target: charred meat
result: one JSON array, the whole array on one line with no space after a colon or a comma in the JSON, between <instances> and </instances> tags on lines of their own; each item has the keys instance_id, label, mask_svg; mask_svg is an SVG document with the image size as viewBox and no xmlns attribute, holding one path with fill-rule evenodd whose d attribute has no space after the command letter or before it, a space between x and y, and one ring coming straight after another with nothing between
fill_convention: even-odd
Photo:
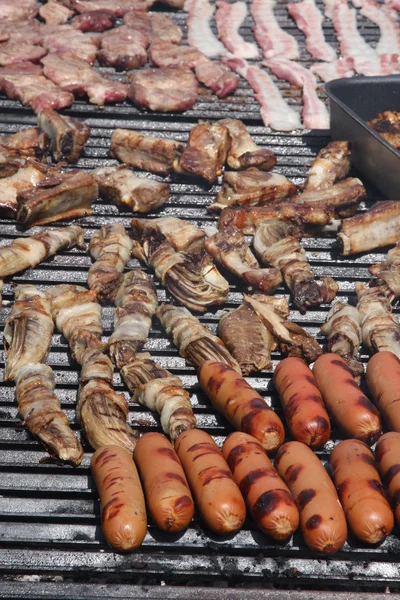
<instances>
[{"instance_id":1,"label":"charred meat","mask_svg":"<svg viewBox=\"0 0 400 600\"><path fill-rule=\"evenodd\" d=\"M374 278L369 285L372 287L379 287L382 292L387 296L390 302L391 302L400 296L400 246L398 242L395 247L388 252L385 262L380 264L376 264L369 267L369 271Z\"/></svg>"},{"instance_id":2,"label":"charred meat","mask_svg":"<svg viewBox=\"0 0 400 600\"><path fill-rule=\"evenodd\" d=\"M35 189L46 177L46 169L39 163L32 163L20 168L14 175L0 179L0 214L3 216L16 219L18 210L18 195L25 192Z\"/></svg>"},{"instance_id":3,"label":"charred meat","mask_svg":"<svg viewBox=\"0 0 400 600\"><path fill-rule=\"evenodd\" d=\"M341 141L333 141L320 151L313 163L310 169L305 186L305 191L318 190L323 190L329 188L339 180L347 177L350 169L350 146L349 142Z\"/></svg>"},{"instance_id":4,"label":"charred meat","mask_svg":"<svg viewBox=\"0 0 400 600\"><path fill-rule=\"evenodd\" d=\"M377 118L367 121L368 125L383 137L386 141L397 149L400 149L400 112L396 111L389 111L389 110L379 114Z\"/></svg>"},{"instance_id":5,"label":"charred meat","mask_svg":"<svg viewBox=\"0 0 400 600\"><path fill-rule=\"evenodd\" d=\"M226 66L220 62L211 61L206 55L201 55L195 65L195 75L200 82L208 88L212 90L215 95L219 98L225 98L235 92L239 83L239 77Z\"/></svg>"},{"instance_id":6,"label":"charred meat","mask_svg":"<svg viewBox=\"0 0 400 600\"><path fill-rule=\"evenodd\" d=\"M82 122L67 116L63 116L51 109L45 109L38 114L38 123L41 129L43 130L50 141L50 150L53 155L55 161L59 161L66 160L70 163L76 163L78 160L90 134L90 129Z\"/></svg>"},{"instance_id":7,"label":"charred meat","mask_svg":"<svg viewBox=\"0 0 400 600\"><path fill-rule=\"evenodd\" d=\"M354 214L359 204L366 196L366 192L365 188L360 180L356 178L348 178L325 189L314 189L308 190L293 199L297 204L306 204L316 206L334 211L334 214L339 217L346 217Z\"/></svg>"},{"instance_id":8,"label":"charred meat","mask_svg":"<svg viewBox=\"0 0 400 600\"><path fill-rule=\"evenodd\" d=\"M146 233L152 230L155 230L163 234L176 251L184 251L191 254L196 254L202 251L204 247L205 236L205 232L194 225L184 220L174 217L163 217L154 219L142 219L134 218L131 223L134 237L137 240L143 240Z\"/></svg>"},{"instance_id":9,"label":"charred meat","mask_svg":"<svg viewBox=\"0 0 400 600\"><path fill-rule=\"evenodd\" d=\"M227 128L230 134L231 140L231 147L227 159L227 163L229 167L235 170L241 170L254 167L264 171L268 171L276 165L277 160L275 155L268 149L259 147L252 139L245 125L240 120L234 119L224 119L217 122L221 125Z\"/></svg>"},{"instance_id":10,"label":"charred meat","mask_svg":"<svg viewBox=\"0 0 400 600\"><path fill-rule=\"evenodd\" d=\"M31 127L29 128L25 128L14 134L0 136L0 143L1 147L6 147L9 149L17 149L19 152L19 156L32 158L40 160L42 159L47 149L47 142L45 134L37 127Z\"/></svg>"},{"instance_id":11,"label":"charred meat","mask_svg":"<svg viewBox=\"0 0 400 600\"><path fill-rule=\"evenodd\" d=\"M192 108L197 98L197 88L198 86L196 78L190 69L182 67L164 67L166 68L146 69L135 72L130 76L131 85L129 89L128 96L138 107L149 109L156 112L181 112Z\"/></svg>"},{"instance_id":12,"label":"charred meat","mask_svg":"<svg viewBox=\"0 0 400 600\"><path fill-rule=\"evenodd\" d=\"M123 70L136 69L145 65L147 61L147 53L146 49L147 41L145 36L134 30L124 25L124 26L109 30L101 36L101 48L97 54L97 58L101 64L109 67L113 67L118 70Z\"/></svg>"}]
</instances>

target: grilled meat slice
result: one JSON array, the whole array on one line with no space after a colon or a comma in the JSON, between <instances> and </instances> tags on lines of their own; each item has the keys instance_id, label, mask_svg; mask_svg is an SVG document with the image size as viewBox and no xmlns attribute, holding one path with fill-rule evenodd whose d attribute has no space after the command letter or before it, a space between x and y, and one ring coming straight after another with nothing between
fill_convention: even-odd
<instances>
[{"instance_id":1,"label":"grilled meat slice","mask_svg":"<svg viewBox=\"0 0 400 600\"><path fill-rule=\"evenodd\" d=\"M226 66L222 63L211 60L205 55L201 55L195 65L195 75L200 82L215 93L218 98L225 98L235 92L239 84L239 77Z\"/></svg>"},{"instance_id":2,"label":"grilled meat slice","mask_svg":"<svg viewBox=\"0 0 400 600\"><path fill-rule=\"evenodd\" d=\"M100 10L93 10L78 15L74 17L71 24L75 28L83 32L101 32L113 28L115 24L116 17L112 11L107 9L102 9Z\"/></svg>"},{"instance_id":3,"label":"grilled meat slice","mask_svg":"<svg viewBox=\"0 0 400 600\"><path fill-rule=\"evenodd\" d=\"M83 355L86 349L93 348L99 351L103 350L104 346L101 340L102 330L102 312L95 293L91 290L72 284L63 284L48 288L47 293L52 299L51 309L53 318L56 324L57 330L66 338L69 343L73 359L82 365L83 363Z\"/></svg>"},{"instance_id":4,"label":"grilled meat slice","mask_svg":"<svg viewBox=\"0 0 400 600\"><path fill-rule=\"evenodd\" d=\"M72 6L77 12L82 13L90 12L94 10L101 10L106 9L112 11L116 17L124 17L126 13L133 10L138 11L147 11L155 1L151 0L117 0L114 2L110 2L110 0L68 0L72 2Z\"/></svg>"},{"instance_id":5,"label":"grilled meat slice","mask_svg":"<svg viewBox=\"0 0 400 600\"><path fill-rule=\"evenodd\" d=\"M276 173L268 173L261 171L256 168L252 168L237 172L225 172L224 176L222 189L217 193L216 202L212 204L207 208L210 210L221 210L228 206L262 206L274 201L281 201L296 194L297 189L295 185L284 176Z\"/></svg>"},{"instance_id":6,"label":"grilled meat slice","mask_svg":"<svg viewBox=\"0 0 400 600\"><path fill-rule=\"evenodd\" d=\"M74 15L74 11L60 3L56 0L49 0L39 8L39 13L46 24L55 25L59 25L64 24Z\"/></svg>"},{"instance_id":7,"label":"grilled meat slice","mask_svg":"<svg viewBox=\"0 0 400 600\"><path fill-rule=\"evenodd\" d=\"M98 198L98 186L94 179L89 173L81 171L74 171L50 176L42 181L36 188L23 192L19 192L17 196L18 204L18 210L17 221L27 227L45 224L69 218L74 218L92 214L91 204Z\"/></svg>"},{"instance_id":8,"label":"grilled meat slice","mask_svg":"<svg viewBox=\"0 0 400 600\"><path fill-rule=\"evenodd\" d=\"M157 174L166 175L172 171L174 161L178 158L183 151L185 147L182 143L172 140L143 135L134 131L121 129L115 129L112 134L110 155L113 157L130 166Z\"/></svg>"},{"instance_id":9,"label":"grilled meat slice","mask_svg":"<svg viewBox=\"0 0 400 600\"><path fill-rule=\"evenodd\" d=\"M5 146L0 143L0 179L10 177L17 173L20 168L25 166L27 160L22 156L20 150Z\"/></svg>"},{"instance_id":10,"label":"grilled meat slice","mask_svg":"<svg viewBox=\"0 0 400 600\"><path fill-rule=\"evenodd\" d=\"M361 201L366 197L366 192L365 188L360 180L356 178L348 178L325 189L314 189L308 190L293 199L294 202L300 204L307 204L333 210L335 215L342 218L353 215Z\"/></svg>"},{"instance_id":11,"label":"grilled meat slice","mask_svg":"<svg viewBox=\"0 0 400 600\"><path fill-rule=\"evenodd\" d=\"M37 127L31 127L29 128L25 128L14 134L0 136L0 145L8 148L9 149L16 149L19 151L18 156L34 158L40 160L42 159L47 149L47 142L45 134Z\"/></svg>"},{"instance_id":12,"label":"grilled meat slice","mask_svg":"<svg viewBox=\"0 0 400 600\"><path fill-rule=\"evenodd\" d=\"M333 141L319 152L310 169L305 186L305 191L318 190L323 190L329 188L339 180L347 177L350 169L350 146L349 142L341 141Z\"/></svg>"},{"instance_id":13,"label":"grilled meat slice","mask_svg":"<svg viewBox=\"0 0 400 600\"><path fill-rule=\"evenodd\" d=\"M86 35L69 25L62 25L54 26L48 25L42 27L43 35L42 46L47 49L49 53L54 53L62 57L65 53L68 57L73 56L93 66L96 59L97 48L99 40L94 36Z\"/></svg>"},{"instance_id":14,"label":"grilled meat slice","mask_svg":"<svg viewBox=\"0 0 400 600\"><path fill-rule=\"evenodd\" d=\"M183 387L181 379L161 367L150 359L150 353L138 354L134 360L122 368L121 374L131 394L133 400L150 409L159 413L161 425L164 432L169 435L172 441L176 440L182 432L196 427L196 418L193 412L189 394Z\"/></svg>"},{"instance_id":15,"label":"grilled meat slice","mask_svg":"<svg viewBox=\"0 0 400 600\"><path fill-rule=\"evenodd\" d=\"M245 294L244 299L254 310L264 324L278 341L282 352L290 356L300 357L308 363L314 362L322 353L322 349L316 340L301 327L287 320L289 313L288 307L285 300L262 295L249 296Z\"/></svg>"},{"instance_id":16,"label":"grilled meat slice","mask_svg":"<svg viewBox=\"0 0 400 600\"><path fill-rule=\"evenodd\" d=\"M112 302L121 283L122 275L124 269L131 256L132 242L127 234L123 225L119 223L103 225L100 230L96 231L91 238L90 243L90 253L95 262L90 268L88 274L88 282L89 288L95 292L98 298L101 303Z\"/></svg>"},{"instance_id":17,"label":"grilled meat slice","mask_svg":"<svg viewBox=\"0 0 400 600\"><path fill-rule=\"evenodd\" d=\"M383 137L386 141L397 149L400 149L400 112L396 111L390 111L388 110L378 114L377 118L367 121L367 124Z\"/></svg>"},{"instance_id":18,"label":"grilled meat slice","mask_svg":"<svg viewBox=\"0 0 400 600\"><path fill-rule=\"evenodd\" d=\"M152 179L136 176L130 168L120 167L105 167L96 169L91 173L99 185L99 190L100 196L112 202L118 206L128 207L133 212L146 213L154 211L164 205L169 200L169 185Z\"/></svg>"},{"instance_id":19,"label":"grilled meat slice","mask_svg":"<svg viewBox=\"0 0 400 600\"><path fill-rule=\"evenodd\" d=\"M328 339L328 352L334 352L341 356L346 362L354 377L359 382L364 372L364 368L358 357L361 343L361 338L360 315L357 308L346 303L341 302L337 302L328 313L326 322L320 327L321 331Z\"/></svg>"},{"instance_id":20,"label":"grilled meat slice","mask_svg":"<svg viewBox=\"0 0 400 600\"><path fill-rule=\"evenodd\" d=\"M139 434L128 425L126 421L128 416L128 404L123 394L115 392L112 385L113 375L113 366L109 358L94 348L86 348L82 358L82 369L78 394L77 417L85 433L86 437L93 449L110 444L125 447L130 453L134 450Z\"/></svg>"},{"instance_id":21,"label":"grilled meat slice","mask_svg":"<svg viewBox=\"0 0 400 600\"><path fill-rule=\"evenodd\" d=\"M155 311L157 316L168 335L172 336L174 344L178 349L179 353L188 363L198 367L206 360L212 360L226 364L241 373L240 368L237 362L230 354L221 339L211 333L208 328L201 324L197 318L190 314L187 309L167 304L163 304Z\"/></svg>"},{"instance_id":22,"label":"grilled meat slice","mask_svg":"<svg viewBox=\"0 0 400 600\"><path fill-rule=\"evenodd\" d=\"M66 228L44 231L31 237L19 238L14 239L11 244L0 247L0 279L23 270L29 267L33 268L42 261L62 250L72 247L76 245L80 248L86 248L83 238L83 230L79 227L75 225Z\"/></svg>"},{"instance_id":23,"label":"grilled meat slice","mask_svg":"<svg viewBox=\"0 0 400 600\"><path fill-rule=\"evenodd\" d=\"M15 288L15 300L5 326L4 333L4 347L6 358L4 381L14 380L18 370L26 365L40 363L44 361L50 347L53 330L53 322L51 312L51 304L48 296L33 285L20 285Z\"/></svg>"},{"instance_id":24,"label":"grilled meat slice","mask_svg":"<svg viewBox=\"0 0 400 600\"><path fill-rule=\"evenodd\" d=\"M223 315L219 321L218 330L218 334L233 357L238 363L241 369L243 376L247 376L254 372L271 368L271 352L276 349L277 344L274 338L270 332L264 325L255 312L249 304L242 304L238 308Z\"/></svg>"},{"instance_id":25,"label":"grilled meat slice","mask_svg":"<svg viewBox=\"0 0 400 600\"><path fill-rule=\"evenodd\" d=\"M35 45L40 45L43 38L43 32L42 30L43 24L36 19L30 19L26 21L17 21L13 22L11 27L9 22L5 21L0 18L0 40L6 41L10 40L16 43L20 42L23 43L29 43Z\"/></svg>"},{"instance_id":26,"label":"grilled meat slice","mask_svg":"<svg viewBox=\"0 0 400 600\"><path fill-rule=\"evenodd\" d=\"M174 217L160 217L162 218L150 219L134 218L131 222L134 238L139 241L143 241L145 233L154 230L163 234L176 251L184 251L188 253L195 254L201 252L204 247L205 236L205 232L187 221Z\"/></svg>"},{"instance_id":27,"label":"grilled meat slice","mask_svg":"<svg viewBox=\"0 0 400 600\"><path fill-rule=\"evenodd\" d=\"M200 58L201 54L196 48L189 46L182 46L172 42L153 39L149 51L149 56L150 64L159 67L185 67L191 69L193 69Z\"/></svg>"},{"instance_id":28,"label":"grilled meat slice","mask_svg":"<svg viewBox=\"0 0 400 600\"><path fill-rule=\"evenodd\" d=\"M97 54L97 58L101 64L109 67L113 67L118 70L123 70L136 69L145 65L147 61L147 50L146 52L147 41L146 37L139 32L124 25L124 26L109 30L101 36L101 49Z\"/></svg>"},{"instance_id":29,"label":"grilled meat slice","mask_svg":"<svg viewBox=\"0 0 400 600\"><path fill-rule=\"evenodd\" d=\"M167 42L175 44L180 44L183 37L183 33L180 27L174 23L172 19L165 14L156 12L154 13L147 13L140 11L129 11L124 17L124 23L129 27L139 32L145 36L148 45L152 42Z\"/></svg>"},{"instance_id":30,"label":"grilled meat slice","mask_svg":"<svg viewBox=\"0 0 400 600\"><path fill-rule=\"evenodd\" d=\"M261 268L241 232L232 225L215 233L206 239L205 246L207 251L215 261L241 279L249 286L267 292L278 286L282 281L282 277L279 269L273 268Z\"/></svg>"},{"instance_id":31,"label":"grilled meat slice","mask_svg":"<svg viewBox=\"0 0 400 600\"><path fill-rule=\"evenodd\" d=\"M362 335L362 341L371 353L382 351L391 351L400 359L400 326L397 320L391 313L391 305L388 298L382 292L379 287L368 288L364 283L357 282L355 286L358 300L357 308L359 312Z\"/></svg>"},{"instance_id":32,"label":"grilled meat slice","mask_svg":"<svg viewBox=\"0 0 400 600\"><path fill-rule=\"evenodd\" d=\"M152 37L152 18L152 14L143 11L137 10L132 10L125 14L123 21L125 25L129 27L132 30L139 33L146 41L146 47L151 43Z\"/></svg>"},{"instance_id":33,"label":"grilled meat slice","mask_svg":"<svg viewBox=\"0 0 400 600\"><path fill-rule=\"evenodd\" d=\"M38 63L42 57L47 54L47 50L39 46L30 44L25 42L20 42L11 41L0 44L0 66L8 66L29 61L32 63Z\"/></svg>"},{"instance_id":34,"label":"grilled meat slice","mask_svg":"<svg viewBox=\"0 0 400 600\"><path fill-rule=\"evenodd\" d=\"M306 254L298 239L292 235L293 228L290 224L277 221L273 221L265 223L261 223L255 232L253 243L255 249L262 262L281 270L285 282L292 294L295 305L303 315L309 307L318 306L323 303L330 303L336 296L338 287L335 281L329 277L316 281L310 265L306 258Z\"/></svg>"},{"instance_id":35,"label":"grilled meat slice","mask_svg":"<svg viewBox=\"0 0 400 600\"><path fill-rule=\"evenodd\" d=\"M61 409L60 402L54 392L55 386L53 371L48 365L38 364L29 364L20 368L16 374L16 395L18 406L18 411L24 423L32 435L36 436L42 441L52 454L61 460L76 466L80 464L83 457L83 448L70 427L67 417Z\"/></svg>"},{"instance_id":36,"label":"grilled meat slice","mask_svg":"<svg viewBox=\"0 0 400 600\"><path fill-rule=\"evenodd\" d=\"M2 0L0 7L0 22L6 21L9 24L19 21L24 21L35 18L39 11L39 6L35 0L18 0L18 3L13 0Z\"/></svg>"},{"instance_id":37,"label":"grilled meat slice","mask_svg":"<svg viewBox=\"0 0 400 600\"><path fill-rule=\"evenodd\" d=\"M46 169L39 163L31 163L21 168L12 175L8 177L0 179L0 214L3 216L16 219L18 210L18 195L27 191L35 189L46 177Z\"/></svg>"},{"instance_id":38,"label":"grilled meat slice","mask_svg":"<svg viewBox=\"0 0 400 600\"><path fill-rule=\"evenodd\" d=\"M277 160L275 155L268 149L259 147L252 139L245 125L240 120L227 118L217 122L227 128L230 134L231 140L231 147L227 159L227 163L229 167L235 170L240 170L247 169L251 167L255 167L264 171L268 171L276 165Z\"/></svg>"},{"instance_id":39,"label":"grilled meat slice","mask_svg":"<svg viewBox=\"0 0 400 600\"><path fill-rule=\"evenodd\" d=\"M152 319L158 305L156 288L152 279L140 269L135 269L125 274L114 301L116 308L114 315L114 331L109 340L110 357L119 369L131 362L147 340L151 327Z\"/></svg>"},{"instance_id":40,"label":"grilled meat slice","mask_svg":"<svg viewBox=\"0 0 400 600\"><path fill-rule=\"evenodd\" d=\"M197 125L190 131L188 143L180 158L174 164L174 170L181 173L190 173L203 178L211 184L222 172L230 147L231 143L229 131L224 127L216 123L203 122Z\"/></svg>"},{"instance_id":41,"label":"grilled meat slice","mask_svg":"<svg viewBox=\"0 0 400 600\"><path fill-rule=\"evenodd\" d=\"M338 236L338 241L341 246L343 255L348 255L371 250L377 248L396 244L400 238L400 203L397 201L380 201L374 205L371 209L363 213L347 219L343 220Z\"/></svg>"},{"instance_id":42,"label":"grilled meat slice","mask_svg":"<svg viewBox=\"0 0 400 600\"><path fill-rule=\"evenodd\" d=\"M146 69L135 72L129 76L131 83L128 93L128 97L140 108L146 108L156 112L181 112L192 108L197 98L197 90L198 84L195 76L189 69L181 67L164 67L166 68Z\"/></svg>"},{"instance_id":43,"label":"grilled meat slice","mask_svg":"<svg viewBox=\"0 0 400 600\"><path fill-rule=\"evenodd\" d=\"M55 161L67 160L70 163L76 163L81 155L82 150L88 139L90 134L90 128L80 121L67 116L63 116L51 109L45 109L38 114L38 124L45 133L50 141L50 150L52 153Z\"/></svg>"},{"instance_id":44,"label":"grilled meat slice","mask_svg":"<svg viewBox=\"0 0 400 600\"><path fill-rule=\"evenodd\" d=\"M369 267L369 271L374 278L370 283L370 287L379 287L382 292L387 296L390 302L399 297L400 295L400 245L398 242L395 247L388 252L385 262L380 264L376 264Z\"/></svg>"}]
</instances>

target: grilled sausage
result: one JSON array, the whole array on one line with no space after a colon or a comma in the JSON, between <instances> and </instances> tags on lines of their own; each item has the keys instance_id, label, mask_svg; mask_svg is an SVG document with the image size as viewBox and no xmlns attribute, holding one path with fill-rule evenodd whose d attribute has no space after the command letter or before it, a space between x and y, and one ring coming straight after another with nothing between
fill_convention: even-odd
<instances>
[{"instance_id":1,"label":"grilled sausage","mask_svg":"<svg viewBox=\"0 0 400 600\"><path fill-rule=\"evenodd\" d=\"M91 458L91 469L100 497L102 512L102 528L105 539L112 548L122 551L130 551L140 546L145 536L147 528L147 521L145 504L143 492L138 473L130 453L125 449L118 446L109 445L98 448Z\"/></svg>"},{"instance_id":2,"label":"grilled sausage","mask_svg":"<svg viewBox=\"0 0 400 600\"><path fill-rule=\"evenodd\" d=\"M388 351L383 351L375 354L369 361L367 366L366 375L367 383L372 396L389 428L400 433L400 400L400 362L396 355Z\"/></svg>"},{"instance_id":3,"label":"grilled sausage","mask_svg":"<svg viewBox=\"0 0 400 600\"><path fill-rule=\"evenodd\" d=\"M375 457L378 462L383 480L388 490L389 495L397 524L400 525L400 433L396 432L388 432L379 438L375 450Z\"/></svg>"},{"instance_id":4,"label":"grilled sausage","mask_svg":"<svg viewBox=\"0 0 400 600\"><path fill-rule=\"evenodd\" d=\"M305 542L311 550L327 554L332 554L340 549L346 541L347 533L346 519L334 486L322 463L309 447L294 440L283 445L278 452L275 463L278 472L288 486L297 504L300 514L300 524Z\"/></svg>"},{"instance_id":5,"label":"grilled sausage","mask_svg":"<svg viewBox=\"0 0 400 600\"><path fill-rule=\"evenodd\" d=\"M277 540L283 540L292 535L299 525L299 515L298 510L289 490L276 471L261 445L256 439L249 435L241 432L234 432L225 440L222 450L225 458L241 491L251 515L263 532Z\"/></svg>"},{"instance_id":6,"label":"grilled sausage","mask_svg":"<svg viewBox=\"0 0 400 600\"><path fill-rule=\"evenodd\" d=\"M208 396L216 410L224 415L231 424L237 429L255 437L267 451L275 451L284 441L284 427L278 415L268 406L263 397L259 394L233 369L222 363L211 361L205 361L200 367L198 373L199 382L202 388Z\"/></svg>"},{"instance_id":7,"label":"grilled sausage","mask_svg":"<svg viewBox=\"0 0 400 600\"><path fill-rule=\"evenodd\" d=\"M331 431L329 417L325 409L322 397L318 389L314 376L309 368L302 359L295 357L287 357L280 362L274 372L273 380L282 404L287 424L294 439L314 448L318 448L324 445L329 439Z\"/></svg>"},{"instance_id":8,"label":"grilled sausage","mask_svg":"<svg viewBox=\"0 0 400 600\"><path fill-rule=\"evenodd\" d=\"M367 543L375 544L383 540L391 531L394 525L394 517L381 482L374 455L367 445L355 439L341 441L331 453L330 462L333 471L335 483L339 494L350 530L360 540Z\"/></svg>"},{"instance_id":9,"label":"grilled sausage","mask_svg":"<svg viewBox=\"0 0 400 600\"><path fill-rule=\"evenodd\" d=\"M370 445L374 444L380 435L382 427L379 413L375 406L361 391L344 359L336 354L328 353L320 356L314 364L313 373L328 410L332 418L343 432L350 438L356 438Z\"/></svg>"},{"instance_id":10,"label":"grilled sausage","mask_svg":"<svg viewBox=\"0 0 400 600\"><path fill-rule=\"evenodd\" d=\"M175 444L176 451L181 461L199 511L209 529L218 534L226 534L234 532L240 529L245 521L246 509L244 501L239 489L235 482L227 464L215 442L206 432L198 429L192 429L184 432L179 436Z\"/></svg>"},{"instance_id":11,"label":"grilled sausage","mask_svg":"<svg viewBox=\"0 0 400 600\"><path fill-rule=\"evenodd\" d=\"M188 526L194 514L194 504L182 466L177 455L168 439L160 433L153 432L144 434L137 442L133 456L142 481L147 505L150 514L157 526L161 529L168 532L179 532Z\"/></svg>"}]
</instances>

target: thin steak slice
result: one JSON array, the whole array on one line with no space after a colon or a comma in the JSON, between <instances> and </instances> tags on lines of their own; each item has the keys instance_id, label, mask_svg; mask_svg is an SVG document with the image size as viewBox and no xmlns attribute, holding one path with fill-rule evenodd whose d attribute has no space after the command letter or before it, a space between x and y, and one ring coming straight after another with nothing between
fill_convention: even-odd
<instances>
[{"instance_id":1,"label":"thin steak slice","mask_svg":"<svg viewBox=\"0 0 400 600\"><path fill-rule=\"evenodd\" d=\"M129 89L128 96L134 103L140 107L159 112L179 112L191 109L197 99L197 80L193 73L187 68L173 67L165 67L167 68L151 69L142 70L130 75L131 85Z\"/></svg>"}]
</instances>

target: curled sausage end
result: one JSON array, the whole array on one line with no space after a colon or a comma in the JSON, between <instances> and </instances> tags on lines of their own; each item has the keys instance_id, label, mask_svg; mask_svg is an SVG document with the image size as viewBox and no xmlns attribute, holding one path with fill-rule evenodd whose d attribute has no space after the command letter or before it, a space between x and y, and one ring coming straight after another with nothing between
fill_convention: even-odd
<instances>
[{"instance_id":1,"label":"curled sausage end","mask_svg":"<svg viewBox=\"0 0 400 600\"><path fill-rule=\"evenodd\" d=\"M145 527L142 535L139 531L134 531L130 525L125 525L121 524L121 527L117 531L113 532L112 536L108 536L106 531L103 529L104 536L108 544L115 550L122 552L128 552L133 550L139 547L142 543L144 539L146 531Z\"/></svg>"},{"instance_id":2,"label":"curled sausage end","mask_svg":"<svg viewBox=\"0 0 400 600\"><path fill-rule=\"evenodd\" d=\"M345 543L347 535L347 531L344 524L340 524L337 528L333 527L329 520L325 525L321 522L315 532L316 535L310 535L310 531L305 536L305 540L309 548L314 551L328 555L329 554L333 554L339 550ZM307 529L307 522L306 527Z\"/></svg>"},{"instance_id":3,"label":"curled sausage end","mask_svg":"<svg viewBox=\"0 0 400 600\"><path fill-rule=\"evenodd\" d=\"M171 498L167 498L163 504L163 505L157 508L157 514L151 514L157 526L162 530L171 533L180 532L188 526L194 514L194 504L192 499L187 495L178 497L171 504Z\"/></svg>"},{"instance_id":4,"label":"curled sausage end","mask_svg":"<svg viewBox=\"0 0 400 600\"><path fill-rule=\"evenodd\" d=\"M246 513L246 509L243 500L243 505L238 504L236 511L232 505L222 505L217 511L213 520L207 519L207 515L203 513L203 517L211 530L218 534L229 534L240 530L244 523Z\"/></svg>"}]
</instances>

